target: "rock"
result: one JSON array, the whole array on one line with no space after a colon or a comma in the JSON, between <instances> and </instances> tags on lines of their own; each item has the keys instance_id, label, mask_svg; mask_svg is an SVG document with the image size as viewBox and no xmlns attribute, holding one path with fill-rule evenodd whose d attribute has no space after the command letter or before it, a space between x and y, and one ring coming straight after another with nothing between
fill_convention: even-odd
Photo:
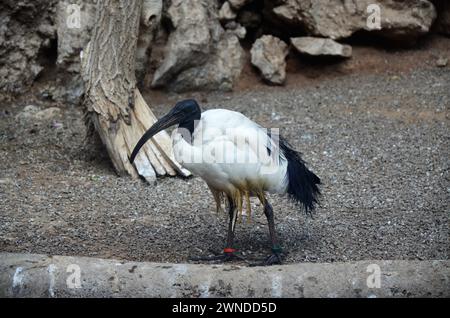
<instances>
[{"instance_id":1,"label":"rock","mask_svg":"<svg viewBox=\"0 0 450 318\"><path fill-rule=\"evenodd\" d=\"M141 20L141 24L145 25L147 27L158 27L161 19L163 8L163 1L161 0L144 0L143 3L142 13Z\"/></svg>"},{"instance_id":2,"label":"rock","mask_svg":"<svg viewBox=\"0 0 450 318\"><path fill-rule=\"evenodd\" d=\"M60 73L59 78L66 78L63 83L58 83L58 89L53 92L53 97L57 100L63 101L72 104L79 104L84 91L84 85L80 75L80 66L81 62L80 55L81 51L85 48L89 41L95 20L95 0L60 0L56 7L56 28L58 40L56 66L57 64Z\"/></svg>"},{"instance_id":3,"label":"rock","mask_svg":"<svg viewBox=\"0 0 450 318\"><path fill-rule=\"evenodd\" d=\"M351 57L352 53L352 47L349 45L343 45L331 39L320 38L312 37L299 37L295 38L291 38L291 42L294 47L298 52L310 55L317 56L332 56Z\"/></svg>"},{"instance_id":4,"label":"rock","mask_svg":"<svg viewBox=\"0 0 450 318\"><path fill-rule=\"evenodd\" d=\"M219 11L219 20L222 21L227 21L234 20L237 16L236 12L232 9L228 1L225 1Z\"/></svg>"},{"instance_id":5,"label":"rock","mask_svg":"<svg viewBox=\"0 0 450 318\"><path fill-rule=\"evenodd\" d=\"M44 52L53 50L53 44L56 37L54 25L54 11L57 0L44 0L24 1L2 0L0 5L0 91L3 92L16 94L25 91L43 69L43 63L47 62L51 62L48 57Z\"/></svg>"},{"instance_id":6,"label":"rock","mask_svg":"<svg viewBox=\"0 0 450 318\"><path fill-rule=\"evenodd\" d=\"M276 37L269 35L265 35L256 40L251 49L251 63L259 69L264 79L274 84L280 85L284 83L286 75L286 64L285 59L288 53L288 47L286 43Z\"/></svg>"},{"instance_id":7,"label":"rock","mask_svg":"<svg viewBox=\"0 0 450 318\"><path fill-rule=\"evenodd\" d=\"M37 120L46 121L48 121L57 117L60 116L61 112L60 108L56 107L50 107L43 110L38 111L34 116Z\"/></svg>"},{"instance_id":8,"label":"rock","mask_svg":"<svg viewBox=\"0 0 450 318\"><path fill-rule=\"evenodd\" d=\"M218 42L222 30L220 24L216 21L212 20L209 12L216 8L210 8L210 4L200 3L199 1L191 0L184 1L178 0L174 0L168 11L168 15L175 29L169 36L168 42L165 49L166 53L165 59L155 72L152 84L152 86L163 86L179 73L189 68L205 64L213 48L213 44Z\"/></svg>"},{"instance_id":9,"label":"rock","mask_svg":"<svg viewBox=\"0 0 450 318\"><path fill-rule=\"evenodd\" d=\"M448 64L448 59L443 57L441 57L437 59L436 64L437 67L446 67Z\"/></svg>"},{"instance_id":10,"label":"rock","mask_svg":"<svg viewBox=\"0 0 450 318\"><path fill-rule=\"evenodd\" d=\"M139 31L136 54L136 76L138 81L143 81L149 67L151 52L155 43L154 43L160 29L160 21L161 21L163 5L162 0L144 0Z\"/></svg>"},{"instance_id":11,"label":"rock","mask_svg":"<svg viewBox=\"0 0 450 318\"><path fill-rule=\"evenodd\" d=\"M238 10L242 8L244 6L248 4L254 0L228 0L228 1L233 9Z\"/></svg>"},{"instance_id":12,"label":"rock","mask_svg":"<svg viewBox=\"0 0 450 318\"><path fill-rule=\"evenodd\" d=\"M32 105L28 105L24 107L23 112L26 113L33 114L37 113L40 109L38 106Z\"/></svg>"},{"instance_id":13,"label":"rock","mask_svg":"<svg viewBox=\"0 0 450 318\"><path fill-rule=\"evenodd\" d=\"M35 114L40 110L40 108L34 105L26 105L23 110L17 114L15 118L20 121L22 120L26 120L34 118Z\"/></svg>"},{"instance_id":14,"label":"rock","mask_svg":"<svg viewBox=\"0 0 450 318\"><path fill-rule=\"evenodd\" d=\"M0 186L8 186L15 185L14 180L10 178L0 178Z\"/></svg>"},{"instance_id":15,"label":"rock","mask_svg":"<svg viewBox=\"0 0 450 318\"><path fill-rule=\"evenodd\" d=\"M73 73L79 73L80 69L80 53L89 41L95 18L95 0L63 0L58 2L56 10L56 27L58 39L57 60L58 67ZM76 11L77 7L79 10L79 20L73 18L77 15Z\"/></svg>"},{"instance_id":16,"label":"rock","mask_svg":"<svg viewBox=\"0 0 450 318\"><path fill-rule=\"evenodd\" d=\"M204 90L231 90L243 67L243 51L236 35L231 32L226 32L220 25L217 14L217 7L215 1L173 0L168 12L169 17L172 22L174 29L170 35L165 50L166 54L162 63L155 72L152 83L152 87L164 86L175 91Z\"/></svg>"},{"instance_id":17,"label":"rock","mask_svg":"<svg viewBox=\"0 0 450 318\"><path fill-rule=\"evenodd\" d=\"M234 34L240 39L244 39L246 35L246 28L234 21L229 21L225 26L226 30Z\"/></svg>"},{"instance_id":18,"label":"rock","mask_svg":"<svg viewBox=\"0 0 450 318\"><path fill-rule=\"evenodd\" d=\"M275 16L292 27L302 27L311 35L336 39L346 38L358 31L373 31L380 35L388 38L405 40L414 39L428 32L436 16L435 8L431 2L424 0L408 0L404 1L388 0L369 0L353 1L331 0L282 0L282 4L274 7L272 11ZM380 9L380 24L378 29L377 24L371 24L369 19L374 16L373 5L378 5Z\"/></svg>"},{"instance_id":19,"label":"rock","mask_svg":"<svg viewBox=\"0 0 450 318\"><path fill-rule=\"evenodd\" d=\"M56 107L50 107L42 110L38 107L33 105L28 105L16 116L16 120L23 121L48 121L57 117L60 116L61 112L60 108Z\"/></svg>"},{"instance_id":20,"label":"rock","mask_svg":"<svg viewBox=\"0 0 450 318\"><path fill-rule=\"evenodd\" d=\"M203 65L196 67L190 68L182 72L170 83L169 88L177 92L197 90L209 91L213 90L230 91L233 87L241 72L243 65L244 52L240 45L239 40L232 32L227 32L222 35L220 42L218 42L215 54Z\"/></svg>"}]
</instances>

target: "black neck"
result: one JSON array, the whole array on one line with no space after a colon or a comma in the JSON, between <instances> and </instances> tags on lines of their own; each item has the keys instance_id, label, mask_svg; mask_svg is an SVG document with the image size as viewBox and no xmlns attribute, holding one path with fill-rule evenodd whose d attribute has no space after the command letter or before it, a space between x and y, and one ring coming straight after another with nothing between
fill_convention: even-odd
<instances>
[{"instance_id":1,"label":"black neck","mask_svg":"<svg viewBox=\"0 0 450 318\"><path fill-rule=\"evenodd\" d=\"M186 121L179 124L179 128L182 128L187 130L188 132L189 130L190 135L192 135L195 128L195 121L193 120L188 120L190 121Z\"/></svg>"},{"instance_id":2,"label":"black neck","mask_svg":"<svg viewBox=\"0 0 450 318\"><path fill-rule=\"evenodd\" d=\"M179 125L178 127L183 129L184 131L182 134L183 139L187 142L192 144L193 140L193 133L196 126L201 117L201 113L199 112L200 113L196 114L190 118L182 121ZM189 133L188 137L187 135L186 137L186 129Z\"/></svg>"}]
</instances>

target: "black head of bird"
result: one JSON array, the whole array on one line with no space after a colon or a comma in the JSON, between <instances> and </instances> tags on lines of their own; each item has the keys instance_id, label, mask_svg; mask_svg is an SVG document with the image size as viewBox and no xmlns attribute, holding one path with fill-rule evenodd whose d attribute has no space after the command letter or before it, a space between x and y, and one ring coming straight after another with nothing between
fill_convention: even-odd
<instances>
[{"instance_id":1,"label":"black head of bird","mask_svg":"<svg viewBox=\"0 0 450 318\"><path fill-rule=\"evenodd\" d=\"M195 100L191 99L187 99L179 102L164 116L151 126L146 132L140 139L136 145L129 159L132 164L135 158L139 151L146 142L155 135L159 132L170 127L175 125L179 125L179 127L188 129L192 135L194 129L195 121L200 119L201 115L201 110L198 104Z\"/></svg>"}]
</instances>

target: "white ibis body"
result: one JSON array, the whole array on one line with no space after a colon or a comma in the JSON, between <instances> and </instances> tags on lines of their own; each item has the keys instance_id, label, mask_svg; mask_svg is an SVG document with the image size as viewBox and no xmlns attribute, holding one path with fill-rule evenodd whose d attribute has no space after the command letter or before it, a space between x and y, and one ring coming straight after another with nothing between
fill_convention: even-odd
<instances>
[{"instance_id":1,"label":"white ibis body","mask_svg":"<svg viewBox=\"0 0 450 318\"><path fill-rule=\"evenodd\" d=\"M276 133L267 130L240 113L223 109L208 110L202 113L199 106L195 100L185 100L177 103L171 111L155 123L140 139L131 154L130 161L132 162L140 149L146 141L160 131L174 125L179 125L173 136L173 147L176 160L184 167L203 179L208 185L220 210L223 197L227 199L230 218L226 245L223 255L214 258L228 260L234 257L233 239L238 210L242 212L243 198L251 196L257 196L264 207L264 212L268 220L273 254L267 258L263 264L268 265L281 262L282 251L275 232L272 208L265 196L265 192L285 194L302 205L307 213L315 208L320 191L318 187L320 179L307 168L299 153L292 149L286 141Z\"/></svg>"}]
</instances>

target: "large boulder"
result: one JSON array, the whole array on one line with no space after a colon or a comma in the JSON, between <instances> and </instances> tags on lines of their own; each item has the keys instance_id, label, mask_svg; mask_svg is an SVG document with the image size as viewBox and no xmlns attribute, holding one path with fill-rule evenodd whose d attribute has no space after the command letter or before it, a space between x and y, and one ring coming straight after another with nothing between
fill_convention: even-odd
<instances>
[{"instance_id":1,"label":"large boulder","mask_svg":"<svg viewBox=\"0 0 450 318\"><path fill-rule=\"evenodd\" d=\"M166 54L162 63L155 72L152 83L152 87L159 87L164 86L175 91L204 90L231 90L243 67L243 51L236 35L231 32L226 32L219 23L217 1L179 0L173 0L167 12L174 29L170 34L165 50Z\"/></svg>"},{"instance_id":2,"label":"large boulder","mask_svg":"<svg viewBox=\"0 0 450 318\"><path fill-rule=\"evenodd\" d=\"M273 15L286 23L291 27L299 27L311 35L336 39L347 38L359 30L374 31L378 34L385 37L405 40L414 39L428 32L436 16L436 10L431 2L424 0L362 0L358 1L346 0L281 0L281 4L272 8ZM380 25L368 22L377 11L376 6L380 8Z\"/></svg>"},{"instance_id":3,"label":"large boulder","mask_svg":"<svg viewBox=\"0 0 450 318\"><path fill-rule=\"evenodd\" d=\"M25 91L41 72L45 64L48 63L48 52L52 50L56 39L56 34L54 26L54 14L57 0L45 0L23 1L4 0L0 2L0 92L9 93L19 93Z\"/></svg>"},{"instance_id":4,"label":"large boulder","mask_svg":"<svg viewBox=\"0 0 450 318\"><path fill-rule=\"evenodd\" d=\"M208 91L212 90L231 91L242 70L243 64L244 52L240 45L238 37L233 32L227 32L222 35L215 49L215 53L211 55L207 62L201 66L189 68L180 73L168 86L175 91L207 90Z\"/></svg>"},{"instance_id":5,"label":"large boulder","mask_svg":"<svg viewBox=\"0 0 450 318\"><path fill-rule=\"evenodd\" d=\"M286 63L285 59L289 50L287 44L278 38L270 35L265 35L255 41L251 49L251 63L259 69L264 79L273 84L280 85L284 83L286 76Z\"/></svg>"},{"instance_id":6,"label":"large boulder","mask_svg":"<svg viewBox=\"0 0 450 318\"><path fill-rule=\"evenodd\" d=\"M332 56L347 57L345 58L351 57L352 53L352 47L349 45L344 45L337 42L331 39L320 38L314 37L298 37L296 38L291 38L291 42L293 46L298 52L309 55L316 56Z\"/></svg>"}]
</instances>

